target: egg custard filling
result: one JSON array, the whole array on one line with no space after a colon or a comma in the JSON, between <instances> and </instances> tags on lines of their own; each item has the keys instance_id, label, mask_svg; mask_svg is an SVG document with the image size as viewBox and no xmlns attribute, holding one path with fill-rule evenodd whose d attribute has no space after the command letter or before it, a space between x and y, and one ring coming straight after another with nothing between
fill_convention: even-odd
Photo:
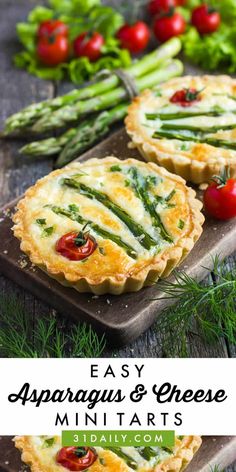
<instances>
[{"instance_id":1,"label":"egg custard filling","mask_svg":"<svg viewBox=\"0 0 236 472\"><path fill-rule=\"evenodd\" d=\"M157 90L147 91L135 99L129 108L126 124L127 131L132 140L135 147L137 147L146 160L156 162L186 179L198 184L209 181L213 175L219 175L226 166L230 171L232 177L236 177L236 80L226 76L187 76L168 81L161 86Z\"/></svg>"},{"instance_id":2,"label":"egg custard filling","mask_svg":"<svg viewBox=\"0 0 236 472\"><path fill-rule=\"evenodd\" d=\"M200 211L202 205L195 197L195 192L186 186L183 180L152 163L147 163L129 159L122 161L112 157L101 159L92 159L82 163L75 163L62 169L53 172L39 181L27 191L24 198L19 202L13 219L15 224L13 229L15 236L21 240L21 249L29 255L31 261L63 284L74 288L82 292L91 291L97 294L108 293L118 294L128 291L135 291L154 282L161 276L167 276L174 267L187 255L202 232L203 217Z\"/></svg>"},{"instance_id":3,"label":"egg custard filling","mask_svg":"<svg viewBox=\"0 0 236 472\"><path fill-rule=\"evenodd\" d=\"M19 436L14 438L16 447L22 452L22 460L31 467L32 472L61 472L65 471L108 472L166 472L164 471L178 472L183 471L187 466L201 445L201 438L198 436L176 436L175 445L173 448L151 447L79 447L75 446L69 447L62 447L60 437L56 436Z\"/></svg>"}]
</instances>

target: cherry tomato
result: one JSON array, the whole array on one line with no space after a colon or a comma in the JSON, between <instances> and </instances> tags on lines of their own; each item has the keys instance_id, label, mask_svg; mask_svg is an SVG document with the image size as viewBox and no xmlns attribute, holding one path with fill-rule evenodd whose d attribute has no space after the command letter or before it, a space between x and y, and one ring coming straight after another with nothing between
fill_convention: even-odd
<instances>
[{"instance_id":1,"label":"cherry tomato","mask_svg":"<svg viewBox=\"0 0 236 472\"><path fill-rule=\"evenodd\" d=\"M88 257L95 251L97 247L97 243L95 239L87 232L85 233L72 231L64 235L57 241L56 246L56 251L65 257L71 260L75 261L79 261L84 259Z\"/></svg>"},{"instance_id":2,"label":"cherry tomato","mask_svg":"<svg viewBox=\"0 0 236 472\"><path fill-rule=\"evenodd\" d=\"M88 34L90 33L83 33L77 37L74 41L74 52L76 57L81 57L83 56L88 57L91 62L93 62L97 60L101 55L101 50L104 43L104 39L102 35L96 32L95 32L91 35Z\"/></svg>"},{"instance_id":3,"label":"cherry tomato","mask_svg":"<svg viewBox=\"0 0 236 472\"><path fill-rule=\"evenodd\" d=\"M45 21L40 24L38 30L37 35L39 39L53 35L61 35L67 37L68 35L68 26L63 22L59 20L47 20L49 21Z\"/></svg>"},{"instance_id":4,"label":"cherry tomato","mask_svg":"<svg viewBox=\"0 0 236 472\"><path fill-rule=\"evenodd\" d=\"M178 12L174 12L171 8L170 11L164 15L157 17L154 22L154 33L156 37L160 42L164 42L173 37L184 33L186 28L186 23L182 15L181 16Z\"/></svg>"},{"instance_id":5,"label":"cherry tomato","mask_svg":"<svg viewBox=\"0 0 236 472\"><path fill-rule=\"evenodd\" d=\"M184 6L186 4L186 0L175 0L176 6Z\"/></svg>"},{"instance_id":6,"label":"cherry tomato","mask_svg":"<svg viewBox=\"0 0 236 472\"><path fill-rule=\"evenodd\" d=\"M69 54L69 43L67 38L63 36L59 35L56 36L52 35L53 36L41 38L38 42L37 47L37 53L38 57L43 64L49 66L55 66L63 62L67 61Z\"/></svg>"},{"instance_id":7,"label":"cherry tomato","mask_svg":"<svg viewBox=\"0 0 236 472\"><path fill-rule=\"evenodd\" d=\"M163 12L167 12L172 8L176 6L176 1L178 0L151 0L148 5L148 10L151 15L155 15L160 13Z\"/></svg>"},{"instance_id":8,"label":"cherry tomato","mask_svg":"<svg viewBox=\"0 0 236 472\"><path fill-rule=\"evenodd\" d=\"M193 10L192 15L192 23L196 28L200 34L207 34L212 33L218 29L220 25L221 21L221 17L219 13L220 12L218 12L207 5L203 4Z\"/></svg>"},{"instance_id":9,"label":"cherry tomato","mask_svg":"<svg viewBox=\"0 0 236 472\"><path fill-rule=\"evenodd\" d=\"M232 218L236 216L236 179L220 177L216 177L214 181L207 188L204 193L204 204L206 212L211 216L218 219L222 220L226 220Z\"/></svg>"},{"instance_id":10,"label":"cherry tomato","mask_svg":"<svg viewBox=\"0 0 236 472\"><path fill-rule=\"evenodd\" d=\"M150 31L148 27L145 22L139 21L132 25L126 24L121 27L117 33L117 37L120 41L121 47L127 49L132 53L136 54L144 50L148 44L150 37Z\"/></svg>"},{"instance_id":11,"label":"cherry tomato","mask_svg":"<svg viewBox=\"0 0 236 472\"><path fill-rule=\"evenodd\" d=\"M56 461L64 467L70 470L70 471L74 471L78 472L83 471L89 468L97 459L97 454L95 449L87 447L62 447L58 452L56 457Z\"/></svg>"},{"instance_id":12,"label":"cherry tomato","mask_svg":"<svg viewBox=\"0 0 236 472\"><path fill-rule=\"evenodd\" d=\"M173 103L177 104L183 107L187 107L200 100L200 92L193 88L189 88L188 90L187 88L175 92L170 99L170 102Z\"/></svg>"}]
</instances>

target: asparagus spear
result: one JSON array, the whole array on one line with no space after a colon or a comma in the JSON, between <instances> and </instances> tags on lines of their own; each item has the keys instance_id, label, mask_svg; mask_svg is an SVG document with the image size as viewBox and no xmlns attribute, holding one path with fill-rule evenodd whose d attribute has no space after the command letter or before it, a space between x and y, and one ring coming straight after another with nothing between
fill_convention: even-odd
<instances>
[{"instance_id":1,"label":"asparagus spear","mask_svg":"<svg viewBox=\"0 0 236 472\"><path fill-rule=\"evenodd\" d=\"M73 104L79 100L89 99L113 89L118 86L120 81L118 77L111 72L110 76L97 82L91 84L84 88L75 89L63 96L33 104L29 106L17 113L9 117L6 121L4 133L6 135L23 130L32 126L34 122L54 111L69 104ZM154 51L140 59L141 60L132 63L126 70L132 77L136 78L146 74L152 70L161 66L164 61L177 55L181 49L181 41L177 38L173 38Z\"/></svg>"},{"instance_id":2,"label":"asparagus spear","mask_svg":"<svg viewBox=\"0 0 236 472\"><path fill-rule=\"evenodd\" d=\"M132 234L137 237L140 243L144 248L148 250L152 247L157 246L158 242L153 239L144 229L140 224L135 222L127 212L116 204L105 194L93 188L89 187L84 184L79 182L74 179L70 178L66 178L62 180L62 184L77 190L82 194L86 196L91 199L95 199L107 208L121 220L129 229Z\"/></svg>"},{"instance_id":3,"label":"asparagus spear","mask_svg":"<svg viewBox=\"0 0 236 472\"><path fill-rule=\"evenodd\" d=\"M122 448L116 447L110 447L109 445L109 448L104 447L106 448L104 449L108 449L111 451L119 457L123 459L127 465L129 467L134 470L136 470L138 467L138 465L136 461L130 456L125 453L120 449Z\"/></svg>"},{"instance_id":4,"label":"asparagus spear","mask_svg":"<svg viewBox=\"0 0 236 472\"><path fill-rule=\"evenodd\" d=\"M161 220L160 215L156 211L155 207L156 207L155 203L151 201L148 182L140 175L135 167L130 167L130 174L133 182L133 186L136 193L143 203L146 210L150 215L152 220L153 226L160 230L160 235L163 240L171 243L173 241L171 237L166 230Z\"/></svg>"},{"instance_id":5,"label":"asparagus spear","mask_svg":"<svg viewBox=\"0 0 236 472\"><path fill-rule=\"evenodd\" d=\"M100 96L95 97L89 100L79 101L74 104L63 107L43 117L34 124L31 129L35 133L41 134L44 132L54 129L60 128L67 125L69 123L78 120L83 115L108 108L112 107L113 104L121 102L127 98L127 92L124 86L122 86L108 92ZM172 77L174 77L182 74L183 70L183 64L178 60L173 60L165 63L162 68L142 77L137 78L136 84L139 91L141 91L147 88L152 88L159 83Z\"/></svg>"},{"instance_id":6,"label":"asparagus spear","mask_svg":"<svg viewBox=\"0 0 236 472\"><path fill-rule=\"evenodd\" d=\"M76 128L71 128L61 135L62 136L48 138L43 140L30 143L28 143L19 150L20 154L27 155L31 157L41 157L52 156L60 153L63 148L66 144L72 140L77 133L78 129ZM90 121L94 122L94 119ZM80 126L83 128L83 125Z\"/></svg>"},{"instance_id":7,"label":"asparagus spear","mask_svg":"<svg viewBox=\"0 0 236 472\"><path fill-rule=\"evenodd\" d=\"M119 236L109 232L91 221L87 220L80 215L76 212L69 209L70 208L66 209L58 206L53 205L49 206L54 213L60 215L65 216L70 219L77 222L82 225L88 225L96 233L104 239L108 239L112 241L119 246L125 250L125 251L131 258L136 259L137 255L136 251L128 244L122 240Z\"/></svg>"},{"instance_id":8,"label":"asparagus spear","mask_svg":"<svg viewBox=\"0 0 236 472\"><path fill-rule=\"evenodd\" d=\"M180 140L181 141L190 141L198 143L203 143L211 145L215 147L226 148L236 150L236 142L231 142L227 140L219 139L212 137L202 135L198 135L194 133L189 132L185 134L182 134L185 132L179 133L175 132L171 132L171 130L167 131L158 130L153 134L153 138L161 139L163 138Z\"/></svg>"},{"instance_id":9,"label":"asparagus spear","mask_svg":"<svg viewBox=\"0 0 236 472\"><path fill-rule=\"evenodd\" d=\"M185 118L189 118L201 116L214 116L214 117L218 116L222 116L225 112L222 108L222 111L216 110L208 110L206 111L202 110L198 112L190 112L192 111L186 112L182 112L182 111L170 113L147 113L145 117L149 120L153 120L160 119L163 121L174 120ZM236 110L231 110L227 112L230 113L236 113Z\"/></svg>"}]
</instances>

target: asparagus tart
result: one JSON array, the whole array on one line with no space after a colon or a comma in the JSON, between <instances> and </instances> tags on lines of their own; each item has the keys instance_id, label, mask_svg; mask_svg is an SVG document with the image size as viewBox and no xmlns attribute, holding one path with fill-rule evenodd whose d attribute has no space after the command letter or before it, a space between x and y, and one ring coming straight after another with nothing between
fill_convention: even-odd
<instances>
[{"instance_id":1,"label":"asparagus tart","mask_svg":"<svg viewBox=\"0 0 236 472\"><path fill-rule=\"evenodd\" d=\"M31 466L32 472L59 472L68 471L107 472L133 472L134 470L138 472L179 472L184 470L190 462L201 445L201 438L198 436L192 436L176 437L174 448L148 447L109 447L105 448L99 447L95 448L83 447L61 447L60 437L38 436L22 436L15 438L15 444L22 452L22 460Z\"/></svg>"},{"instance_id":2,"label":"asparagus tart","mask_svg":"<svg viewBox=\"0 0 236 472\"><path fill-rule=\"evenodd\" d=\"M154 91L146 91L134 100L129 109L126 121L127 131L132 140L135 147L137 147L146 160L156 162L187 180L197 184L209 181L213 175L219 175L223 168L229 168L232 177L236 177L236 80L226 76L214 76L192 77L188 76L170 80Z\"/></svg>"},{"instance_id":3,"label":"asparagus tart","mask_svg":"<svg viewBox=\"0 0 236 472\"><path fill-rule=\"evenodd\" d=\"M31 261L63 284L74 288L81 292L106 293L118 294L129 291L136 291L155 282L161 276L167 276L189 252L202 232L203 217L200 211L202 205L195 197L195 192L186 186L184 180L153 164L129 159L121 161L113 157L107 157L103 159L91 159L83 163L76 163L51 173L39 181L27 191L24 198L18 203L17 210L13 218L15 236L20 239L22 251L29 255Z\"/></svg>"}]
</instances>

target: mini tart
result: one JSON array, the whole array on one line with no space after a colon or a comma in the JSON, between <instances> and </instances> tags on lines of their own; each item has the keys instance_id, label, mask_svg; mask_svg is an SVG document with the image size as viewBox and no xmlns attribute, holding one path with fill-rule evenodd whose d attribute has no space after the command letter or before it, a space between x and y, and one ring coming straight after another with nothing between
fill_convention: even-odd
<instances>
[{"instance_id":1,"label":"mini tart","mask_svg":"<svg viewBox=\"0 0 236 472\"><path fill-rule=\"evenodd\" d=\"M150 462L146 461L139 452L137 448L133 447L118 448L137 463L136 472L181 472L186 468L201 445L201 437L197 436L185 436L180 438L176 437L175 447L171 450L156 448L156 456L152 458ZM49 437L53 440L53 444L48 447L45 443L46 436L19 436L14 438L15 446L22 451L22 461L30 466L32 472L65 472L70 470L57 463L56 458L57 452L61 449L60 437ZM100 447L95 448L98 455L97 460L86 470L89 472L133 472L134 469L130 468L125 461L114 452Z\"/></svg>"},{"instance_id":2,"label":"mini tart","mask_svg":"<svg viewBox=\"0 0 236 472\"><path fill-rule=\"evenodd\" d=\"M72 287L80 292L92 292L99 295L105 293L120 294L124 292L140 290L144 286L152 284L160 277L166 277L189 253L202 232L203 217L200 211L202 205L195 197L195 192L186 186L184 180L151 163L147 163L130 159L122 161L112 157L101 159L92 159L82 163L75 163L62 169L53 172L39 181L26 192L25 196L18 204L13 220L15 224L13 228L14 234L21 242L21 250L27 254L32 262L52 277L64 285ZM85 224L87 232L96 240L97 248L88 258L82 261L71 261L56 250L56 244L63 235L73 231L79 233Z\"/></svg>"},{"instance_id":3,"label":"mini tart","mask_svg":"<svg viewBox=\"0 0 236 472\"><path fill-rule=\"evenodd\" d=\"M225 166L230 170L231 177L236 177L236 80L226 76L209 76L195 77L187 76L171 80L160 86L158 90L146 91L135 99L129 107L128 114L125 121L127 132L132 140L133 144L147 161L152 161L179 175L188 181L198 184L209 181L213 175L219 174ZM170 100L176 92L185 89L194 89L198 92L198 99L191 102L190 106L184 107L178 103L172 103ZM170 116L164 117L164 113Z\"/></svg>"}]
</instances>

